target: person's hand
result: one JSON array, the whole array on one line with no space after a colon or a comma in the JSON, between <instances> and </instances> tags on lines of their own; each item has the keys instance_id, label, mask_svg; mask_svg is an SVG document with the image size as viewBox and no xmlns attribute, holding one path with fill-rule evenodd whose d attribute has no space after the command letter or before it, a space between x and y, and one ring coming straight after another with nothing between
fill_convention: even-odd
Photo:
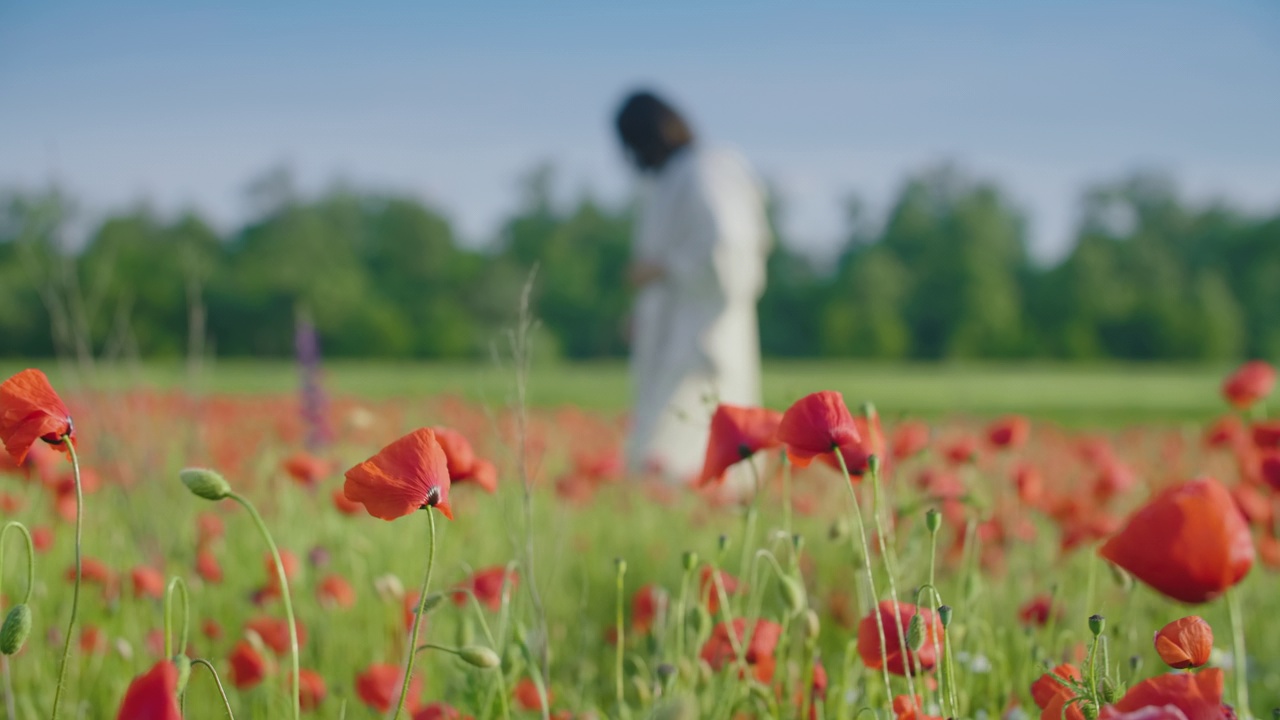
<instances>
[{"instance_id":1,"label":"person's hand","mask_svg":"<svg viewBox=\"0 0 1280 720\"><path fill-rule=\"evenodd\" d=\"M665 276L665 269L661 264L650 261L635 261L629 267L627 273L628 280L633 288L640 289L660 280Z\"/></svg>"}]
</instances>

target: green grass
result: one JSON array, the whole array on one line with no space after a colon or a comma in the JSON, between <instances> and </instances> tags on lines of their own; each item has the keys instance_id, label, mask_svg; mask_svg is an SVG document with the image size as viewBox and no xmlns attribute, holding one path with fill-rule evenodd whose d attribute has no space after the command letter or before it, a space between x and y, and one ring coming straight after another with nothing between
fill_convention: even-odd
<instances>
[{"instance_id":1,"label":"green grass","mask_svg":"<svg viewBox=\"0 0 1280 720\"><path fill-rule=\"evenodd\" d=\"M1230 367L1142 364L1078 365L1033 363L1017 364L894 364L829 361L771 361L766 364L764 390L766 404L779 409L815 388L840 390L851 404L871 399L885 416L908 415L932 417L959 415L986 417L1007 413L1021 413L1074 425L1202 421L1224 410L1218 387ZM509 404L513 393L513 370L496 362L450 363L359 361L337 361L326 364L326 385L333 393L372 397L427 397L449 392L488 405ZM535 367L529 386L529 402L535 406L573 405L592 410L618 412L626 410L630 390L624 362L595 362L591 363L545 363ZM298 386L295 368L290 362L225 360L207 364L194 385L213 392L242 393L290 392ZM78 381L113 389L135 386L170 388L190 386L192 377L183 364L155 362L142 365L101 367L88 374L46 361L40 362L58 387L74 387ZM7 375L22 366L8 361L0 368Z\"/></svg>"}]
</instances>

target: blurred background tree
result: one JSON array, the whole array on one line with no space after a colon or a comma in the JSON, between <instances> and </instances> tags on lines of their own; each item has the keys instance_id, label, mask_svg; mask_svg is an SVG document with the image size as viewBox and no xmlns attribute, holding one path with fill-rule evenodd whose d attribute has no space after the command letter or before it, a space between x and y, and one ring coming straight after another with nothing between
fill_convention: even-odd
<instances>
[{"instance_id":1,"label":"blurred background tree","mask_svg":"<svg viewBox=\"0 0 1280 720\"><path fill-rule=\"evenodd\" d=\"M326 352L334 356L400 358L471 358L483 356L514 318L522 285L536 266L534 310L544 326L545 351L573 359L625 357L630 292L624 280L634 211L629 203L609 204L585 192L572 202L556 202L554 168L542 164L522 179L520 202L494 239L478 245L461 244L445 211L418 200L339 186L311 198L298 194L286 169L272 169L249 185L253 217L241 227L221 233L193 210L164 219L143 205L114 212L80 233L75 203L55 189L0 195L0 355L33 357L55 354L173 357L188 351L193 307L201 312L218 355L284 357L293 353L293 322L300 307L313 316ZM1198 206L1185 202L1168 176L1144 172L1086 189L1073 249L1054 266L1037 265L1030 256L1024 215L1003 189L946 164L909 176L879 224L856 198L849 201L844 245L829 263L803 254L780 230L786 199L774 190L769 210L776 236L760 313L762 347L767 356L902 359L1043 358L1219 361L1246 356L1280 357L1280 215L1252 216L1220 203Z\"/></svg>"}]
</instances>

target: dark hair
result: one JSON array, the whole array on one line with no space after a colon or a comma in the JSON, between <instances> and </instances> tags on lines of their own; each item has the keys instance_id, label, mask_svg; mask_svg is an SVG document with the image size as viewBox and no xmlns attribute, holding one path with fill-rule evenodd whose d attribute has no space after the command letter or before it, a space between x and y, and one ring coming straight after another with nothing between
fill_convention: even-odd
<instances>
[{"instance_id":1,"label":"dark hair","mask_svg":"<svg viewBox=\"0 0 1280 720\"><path fill-rule=\"evenodd\" d=\"M633 162L642 170L651 171L661 168L669 158L679 150L693 142L693 133L686 121L673 107L649 91L633 92L622 104L615 119L616 129Z\"/></svg>"}]
</instances>

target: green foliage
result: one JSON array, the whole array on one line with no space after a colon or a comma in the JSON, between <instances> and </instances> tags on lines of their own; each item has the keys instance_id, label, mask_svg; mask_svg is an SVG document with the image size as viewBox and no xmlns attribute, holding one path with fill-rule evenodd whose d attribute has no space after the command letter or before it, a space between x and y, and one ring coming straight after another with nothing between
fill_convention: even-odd
<instances>
[{"instance_id":1,"label":"green foliage","mask_svg":"<svg viewBox=\"0 0 1280 720\"><path fill-rule=\"evenodd\" d=\"M79 243L68 238L75 209L58 191L2 195L0 206L0 356L80 355L177 357L206 340L220 356L290 356L295 318L303 310L315 319L326 354L342 357L473 359L487 355L518 312L521 290L536 267L532 310L541 322L542 350L576 359L625 357L630 293L625 281L633 214L630 205L608 206L587 195L568 205L553 200L554 173L544 165L525 179L522 201L494 241L482 246L460 244L446 215L414 199L337 189L312 199L299 199L286 173L272 173L254 185L255 217L241 228L221 234L192 212L165 220L143 206L108 216ZM793 249L780 233L768 263L768 286L759 306L762 349L768 356L900 359L1022 358L1223 360L1280 355L1280 216L1252 217L1222 206L1190 207L1165 177L1143 173L1087 190L1075 245L1053 268L1031 262L1022 214L1001 188L944 165L908 178L880 226L869 224L860 204L850 202L847 241L830 263L821 264ZM770 212L775 227L783 210L775 193Z\"/></svg>"}]
</instances>

